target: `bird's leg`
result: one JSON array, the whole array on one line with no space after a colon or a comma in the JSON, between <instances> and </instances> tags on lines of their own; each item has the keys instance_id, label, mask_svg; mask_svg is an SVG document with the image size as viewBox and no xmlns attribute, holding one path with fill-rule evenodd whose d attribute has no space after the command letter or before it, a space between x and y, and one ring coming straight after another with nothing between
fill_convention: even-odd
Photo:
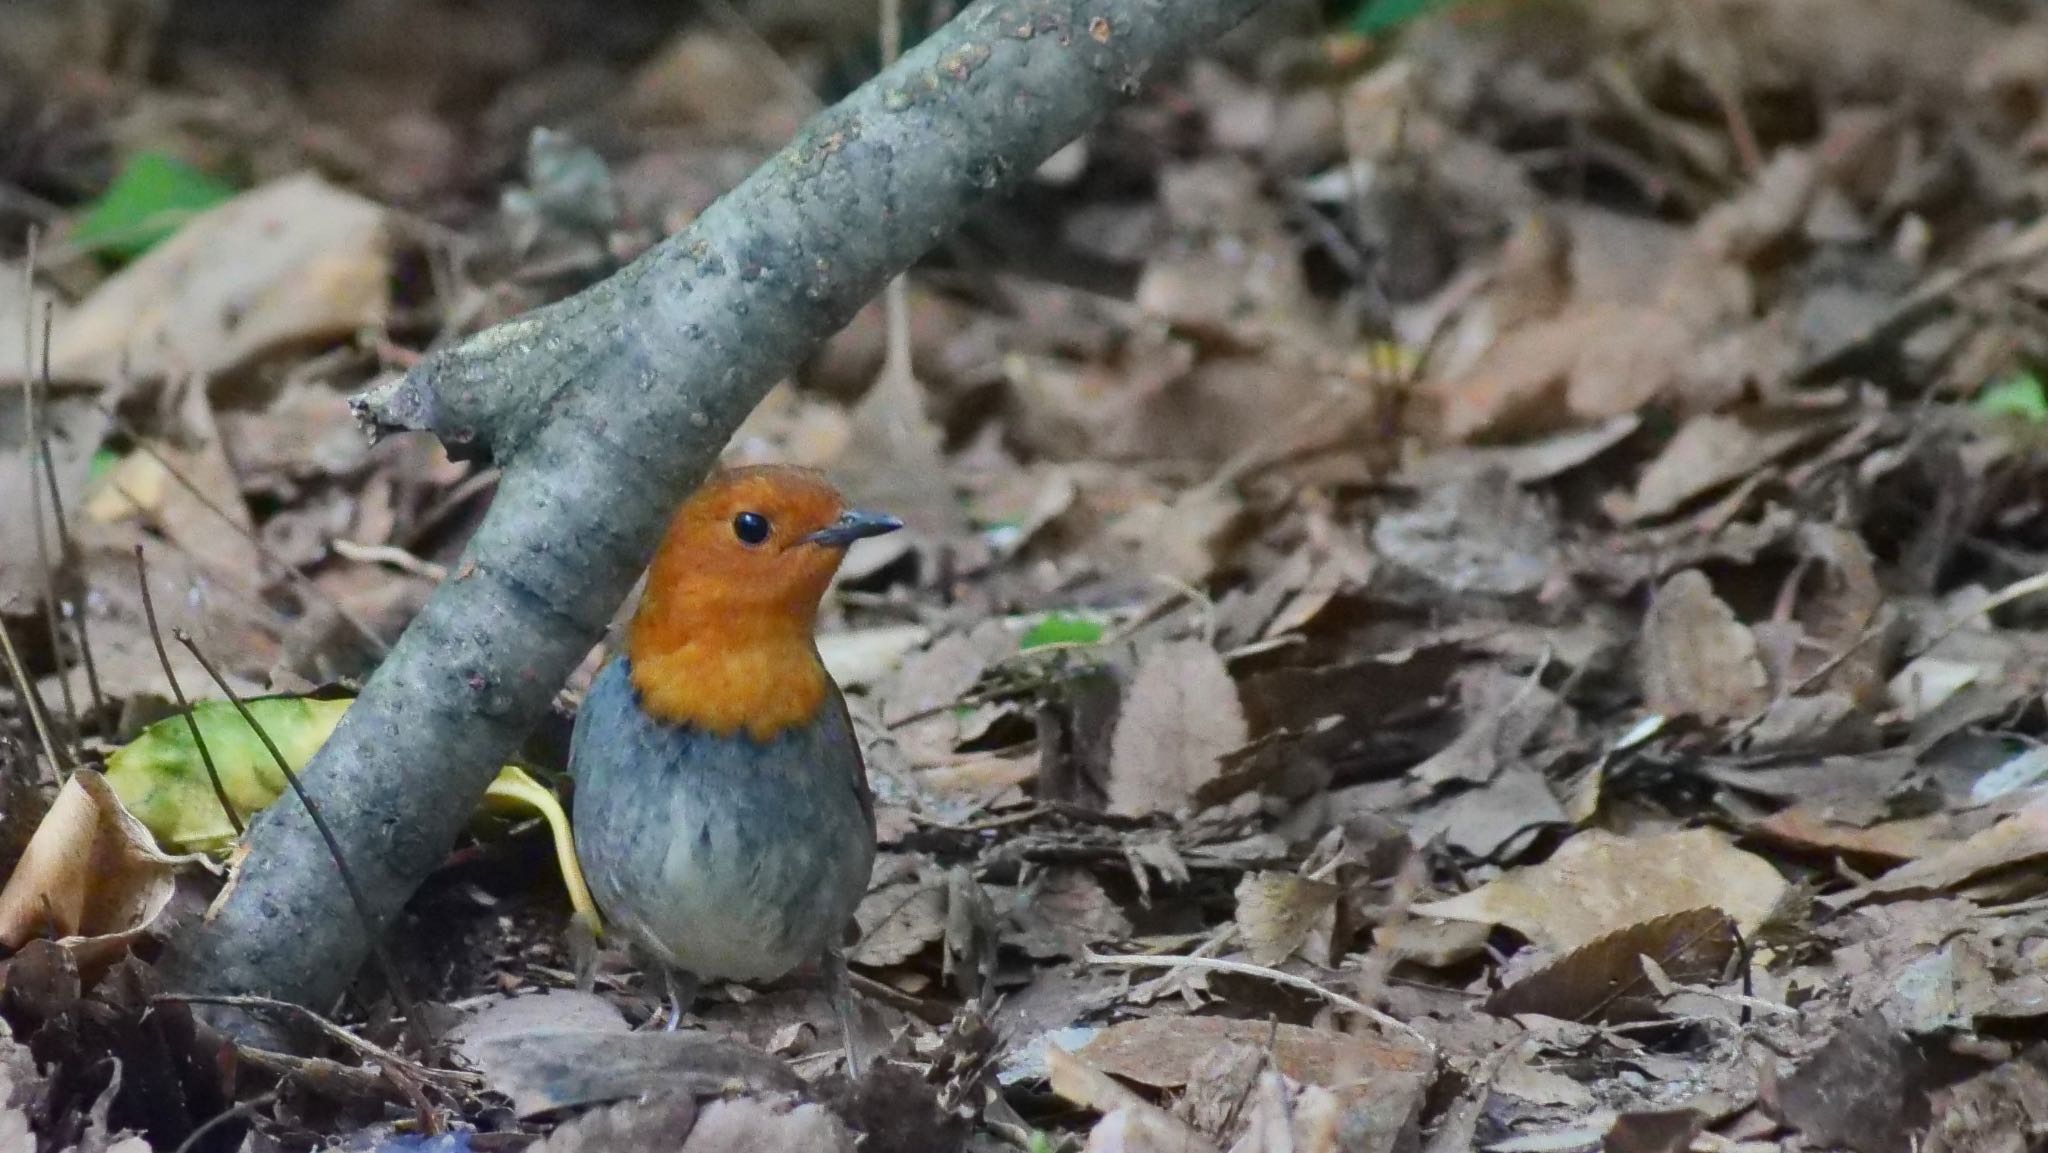
<instances>
[{"instance_id":1,"label":"bird's leg","mask_svg":"<svg viewBox=\"0 0 2048 1153\"><path fill-rule=\"evenodd\" d=\"M850 1077L858 1081L867 1068L867 1058L861 1038L860 1012L852 990L846 960L841 946L827 946L822 963L822 968L828 991L843 1030Z\"/></svg>"},{"instance_id":2,"label":"bird's leg","mask_svg":"<svg viewBox=\"0 0 2048 1153\"><path fill-rule=\"evenodd\" d=\"M683 1015L693 1002L700 987L700 979L693 973L661 962L658 967L662 975L667 1013L663 1031L672 1032L678 1029Z\"/></svg>"}]
</instances>

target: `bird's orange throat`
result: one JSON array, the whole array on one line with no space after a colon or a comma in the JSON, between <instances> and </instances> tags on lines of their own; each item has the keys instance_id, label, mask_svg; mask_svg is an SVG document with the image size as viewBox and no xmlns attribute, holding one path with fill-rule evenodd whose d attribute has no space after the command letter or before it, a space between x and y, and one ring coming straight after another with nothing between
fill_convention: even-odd
<instances>
[{"instance_id":1,"label":"bird's orange throat","mask_svg":"<svg viewBox=\"0 0 2048 1153\"><path fill-rule=\"evenodd\" d=\"M644 610L634 618L628 640L632 680L650 717L727 736L744 731L756 740L766 742L787 729L812 722L818 716L831 684L816 650L808 613L794 620L722 620L715 627L689 628L687 622Z\"/></svg>"}]
</instances>

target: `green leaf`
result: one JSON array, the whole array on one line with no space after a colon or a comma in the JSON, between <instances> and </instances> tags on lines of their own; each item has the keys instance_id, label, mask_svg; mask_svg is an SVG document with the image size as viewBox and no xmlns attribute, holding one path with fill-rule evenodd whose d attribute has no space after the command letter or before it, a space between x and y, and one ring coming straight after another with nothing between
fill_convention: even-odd
<instances>
[{"instance_id":1,"label":"green leaf","mask_svg":"<svg viewBox=\"0 0 2048 1153\"><path fill-rule=\"evenodd\" d=\"M1104 637L1105 627L1101 622L1068 614L1054 613L1041 620L1025 633L1020 642L1020 651L1053 645L1084 645L1098 643Z\"/></svg>"},{"instance_id":2,"label":"green leaf","mask_svg":"<svg viewBox=\"0 0 2048 1153\"><path fill-rule=\"evenodd\" d=\"M2048 422L2048 393L2044 393L2043 383L2032 372L2022 372L1987 385L1978 393L1973 405L1980 413L2017 416L2031 423Z\"/></svg>"},{"instance_id":3,"label":"green leaf","mask_svg":"<svg viewBox=\"0 0 2048 1153\"><path fill-rule=\"evenodd\" d=\"M103 195L86 209L71 237L77 244L127 260L136 257L172 234L189 219L235 196L234 188L166 153L142 152L131 158Z\"/></svg>"},{"instance_id":4,"label":"green leaf","mask_svg":"<svg viewBox=\"0 0 2048 1153\"><path fill-rule=\"evenodd\" d=\"M117 796L168 851L222 853L233 843L234 831L220 805L184 716L174 715L148 726L130 743L109 756L105 777ZM243 819L271 804L289 785L257 735L229 700L194 701L193 715L231 803ZM246 701L251 714L297 773L325 741L352 701L275 697Z\"/></svg>"},{"instance_id":5,"label":"green leaf","mask_svg":"<svg viewBox=\"0 0 2048 1153\"><path fill-rule=\"evenodd\" d=\"M1453 0L1367 0L1355 13L1351 22L1352 33L1368 36L1378 36L1415 20L1436 8Z\"/></svg>"}]
</instances>

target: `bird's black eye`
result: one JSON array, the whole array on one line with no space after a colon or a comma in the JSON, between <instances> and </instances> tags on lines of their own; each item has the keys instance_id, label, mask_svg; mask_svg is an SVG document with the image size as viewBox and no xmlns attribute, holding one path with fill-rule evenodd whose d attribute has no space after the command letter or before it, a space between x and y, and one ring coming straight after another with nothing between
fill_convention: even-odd
<instances>
[{"instance_id":1,"label":"bird's black eye","mask_svg":"<svg viewBox=\"0 0 2048 1153\"><path fill-rule=\"evenodd\" d=\"M751 546L760 544L768 539L771 529L770 523L766 517L761 514L749 511L738 514L733 521L733 527L736 537L743 543Z\"/></svg>"}]
</instances>

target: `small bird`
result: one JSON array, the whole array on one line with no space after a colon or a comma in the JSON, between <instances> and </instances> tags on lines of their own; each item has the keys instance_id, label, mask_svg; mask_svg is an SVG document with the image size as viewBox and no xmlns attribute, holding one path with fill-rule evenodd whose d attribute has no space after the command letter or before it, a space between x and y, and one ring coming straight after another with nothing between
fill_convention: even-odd
<instances>
[{"instance_id":1,"label":"small bird","mask_svg":"<svg viewBox=\"0 0 2048 1153\"><path fill-rule=\"evenodd\" d=\"M703 979L768 980L821 957L853 1054L853 1019L839 941L867 885L875 852L874 814L863 759L841 691L823 665L813 636L818 607L850 544L901 528L896 518L850 509L820 473L790 466L752 466L714 473L678 511L654 560L622 652L601 669L581 706L570 743L574 841L584 874L605 920L654 957L667 984L671 1030Z\"/></svg>"}]
</instances>

